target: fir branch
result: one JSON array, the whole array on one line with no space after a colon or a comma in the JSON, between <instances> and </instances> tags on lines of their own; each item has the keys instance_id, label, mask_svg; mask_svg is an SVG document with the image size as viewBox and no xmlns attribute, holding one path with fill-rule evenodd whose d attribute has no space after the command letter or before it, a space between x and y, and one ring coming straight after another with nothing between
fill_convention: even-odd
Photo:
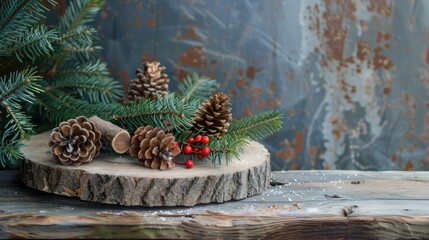
<instances>
[{"instance_id":1,"label":"fir branch","mask_svg":"<svg viewBox=\"0 0 429 240\"><path fill-rule=\"evenodd\" d=\"M61 48L62 53L67 56L66 60L76 60L82 62L93 59L96 53L97 53L101 50L101 46L94 46L90 44L87 44L79 45L75 43L71 43Z\"/></svg>"},{"instance_id":2,"label":"fir branch","mask_svg":"<svg viewBox=\"0 0 429 240\"><path fill-rule=\"evenodd\" d=\"M281 122L282 115L275 111L258 114L238 120L233 121L229 127L227 133L220 138L213 137L207 146L211 148L211 153L209 157L214 163L218 162L220 165L222 159L225 159L228 164L233 157L239 158L239 155L249 143L252 140L260 140L269 135L280 130L282 127L282 120Z\"/></svg>"},{"instance_id":3,"label":"fir branch","mask_svg":"<svg viewBox=\"0 0 429 240\"><path fill-rule=\"evenodd\" d=\"M60 53L54 62L54 64L51 69L55 69L63 59L65 56L65 60L70 59L81 61L85 61L91 59L97 51L101 49L101 47L93 46L92 36L88 36L89 28L91 33L96 33L95 29L87 27L81 25L91 22L94 18L104 3L104 0L75 0L70 2L70 4L67 8L59 24L58 28L64 39L72 39L75 41L69 41L60 49ZM71 36L80 36L82 39L74 38ZM50 69L48 72L52 72ZM83 33L87 33L85 34L81 35Z\"/></svg>"},{"instance_id":4,"label":"fir branch","mask_svg":"<svg viewBox=\"0 0 429 240\"><path fill-rule=\"evenodd\" d=\"M10 128L9 130L4 131L0 137L0 166L3 168L9 168L13 169L17 167L18 163L19 160L23 158L23 154L20 151L20 147L21 149L24 145L20 140L19 138L12 137L12 133Z\"/></svg>"},{"instance_id":5,"label":"fir branch","mask_svg":"<svg viewBox=\"0 0 429 240\"><path fill-rule=\"evenodd\" d=\"M30 83L31 82L27 79L26 79L23 81L19 82L12 87L12 89L7 89L7 87L4 87L0 85L0 89L5 89L3 93L0 96L0 103L1 103L7 99L13 94L19 90L21 89L21 87L25 86L25 85Z\"/></svg>"},{"instance_id":6,"label":"fir branch","mask_svg":"<svg viewBox=\"0 0 429 240\"><path fill-rule=\"evenodd\" d=\"M58 79L49 86L49 89L54 89L56 88L64 90L71 93L76 92L82 98L87 100L92 103L100 102L104 103L108 103L118 101L122 95L122 90L120 86L117 82L110 78L106 76L92 76L83 74L77 72L64 75Z\"/></svg>"},{"instance_id":7,"label":"fir branch","mask_svg":"<svg viewBox=\"0 0 429 240\"><path fill-rule=\"evenodd\" d=\"M0 46L5 46L4 42L13 41L19 36L33 26L38 23L40 19L44 17L43 13L49 9L44 6L44 2L37 0L4 0L0 2ZM48 0L47 3L55 6L55 2L52 0Z\"/></svg>"},{"instance_id":8,"label":"fir branch","mask_svg":"<svg viewBox=\"0 0 429 240\"><path fill-rule=\"evenodd\" d=\"M58 70L57 76L59 77L63 77L68 76L72 74L80 75L101 77L104 76L109 76L109 71L107 67L107 64L99 60L95 60L97 61L90 62L86 62L85 64L73 62L69 62L61 65Z\"/></svg>"},{"instance_id":9,"label":"fir branch","mask_svg":"<svg viewBox=\"0 0 429 240\"><path fill-rule=\"evenodd\" d=\"M183 103L183 99L175 97L176 98L159 98L152 100L143 98L138 101L132 102L130 104L124 105L117 110L113 117L114 121L122 126L132 132L138 127L148 125L157 126L167 131L174 129L181 131L188 129L193 123L192 119L195 109L191 105Z\"/></svg>"},{"instance_id":10,"label":"fir branch","mask_svg":"<svg viewBox=\"0 0 429 240\"><path fill-rule=\"evenodd\" d=\"M79 116L91 116L96 115L103 119L108 118L113 115L114 109L118 108L117 104L109 103L111 104L96 103L98 104L92 104L86 101L77 98L63 91L56 89L50 89L41 94L37 95L38 101L43 107L46 111L45 115L50 122L54 124Z\"/></svg>"},{"instance_id":11,"label":"fir branch","mask_svg":"<svg viewBox=\"0 0 429 240\"><path fill-rule=\"evenodd\" d=\"M240 154L249 143L250 139L246 136L242 136L234 134L228 134L230 135L225 135L221 138L213 137L210 141L207 146L212 150L208 158L212 160L213 164L216 164L216 161L219 165L222 163L222 159L226 159L225 160L227 164L232 161L232 157L239 158Z\"/></svg>"},{"instance_id":12,"label":"fir branch","mask_svg":"<svg viewBox=\"0 0 429 240\"><path fill-rule=\"evenodd\" d=\"M269 111L271 112L260 113L231 122L230 127L229 125L228 132L240 135L247 136L251 139L256 140L261 140L266 137L282 129L282 115L276 111Z\"/></svg>"},{"instance_id":13,"label":"fir branch","mask_svg":"<svg viewBox=\"0 0 429 240\"><path fill-rule=\"evenodd\" d=\"M2 31L5 27L6 25L10 23L15 16L24 8L24 6L30 2L29 0L25 0L21 2L12 12L3 22L0 27L0 31ZM13 4L8 4L11 5ZM3 5L2 7L4 7Z\"/></svg>"},{"instance_id":14,"label":"fir branch","mask_svg":"<svg viewBox=\"0 0 429 240\"><path fill-rule=\"evenodd\" d=\"M23 63L24 58L28 58L33 61L39 56L48 55L55 50L54 49L51 43L52 41L57 39L57 33L55 29L48 30L46 26L42 25L35 28L30 29L26 32L9 47L5 51L5 55L9 55L14 54L19 61Z\"/></svg>"},{"instance_id":15,"label":"fir branch","mask_svg":"<svg viewBox=\"0 0 429 240\"><path fill-rule=\"evenodd\" d=\"M215 91L217 85L216 80L212 80L208 78L205 76L201 76L195 73L189 75L187 75L183 82L179 83L178 88L178 92L179 96L183 96L184 101L186 101L192 98L196 98L202 100L203 100L209 97L213 91Z\"/></svg>"},{"instance_id":16,"label":"fir branch","mask_svg":"<svg viewBox=\"0 0 429 240\"><path fill-rule=\"evenodd\" d=\"M14 169L18 166L17 162L21 159L23 158L23 154L20 152L20 148L21 148L25 145L20 142L21 141L14 140L16 141L4 143L6 144L4 145L0 145L0 167L8 169L6 168Z\"/></svg>"},{"instance_id":17,"label":"fir branch","mask_svg":"<svg viewBox=\"0 0 429 240\"><path fill-rule=\"evenodd\" d=\"M10 130L16 132L16 134L14 137L18 138L22 140L29 140L31 136L34 132L33 129L34 125L32 124L31 123L31 118L19 109L6 106L2 105L6 111L6 118L7 118L11 119L6 123L5 130Z\"/></svg>"},{"instance_id":18,"label":"fir branch","mask_svg":"<svg viewBox=\"0 0 429 240\"><path fill-rule=\"evenodd\" d=\"M96 29L92 27L88 26L78 26L77 28L67 32L60 35L59 38L52 42L54 44L60 44L65 45L68 43L74 42L78 45L91 45L93 44L93 40L95 37L94 33L97 33Z\"/></svg>"},{"instance_id":19,"label":"fir branch","mask_svg":"<svg viewBox=\"0 0 429 240\"><path fill-rule=\"evenodd\" d=\"M61 33L71 32L79 26L93 21L93 20L100 9L104 2L103 0L75 0L70 2L70 4L67 8L61 20L59 25L59 29Z\"/></svg>"},{"instance_id":20,"label":"fir branch","mask_svg":"<svg viewBox=\"0 0 429 240\"><path fill-rule=\"evenodd\" d=\"M12 106L17 107L21 101L25 101L31 104L35 100L34 97L36 93L42 92L42 90L37 82L41 79L39 75L38 77L36 74L35 68L29 69L28 68L20 71L10 73L8 77L4 76L0 78L0 103L5 106Z\"/></svg>"},{"instance_id":21,"label":"fir branch","mask_svg":"<svg viewBox=\"0 0 429 240\"><path fill-rule=\"evenodd\" d=\"M35 94L42 91L38 83L40 77L36 75L35 69L27 69L10 73L9 76L4 76L0 78L0 119L1 123L0 128L0 145L2 146L0 150L0 162L2 166L11 165L15 164L22 155L20 154L19 149L22 145L20 141L30 139L30 135L34 133L33 129L34 125L30 123L31 118L22 111L22 103L27 102L31 104L35 99Z\"/></svg>"}]
</instances>

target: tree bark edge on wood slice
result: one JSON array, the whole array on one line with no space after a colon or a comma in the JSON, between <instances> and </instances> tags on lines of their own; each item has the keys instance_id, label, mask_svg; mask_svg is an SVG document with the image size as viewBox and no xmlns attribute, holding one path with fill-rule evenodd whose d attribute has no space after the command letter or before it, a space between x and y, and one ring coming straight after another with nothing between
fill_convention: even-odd
<instances>
[{"instance_id":1,"label":"tree bark edge on wood slice","mask_svg":"<svg viewBox=\"0 0 429 240\"><path fill-rule=\"evenodd\" d=\"M133 206L192 206L197 204L220 203L231 200L243 199L263 192L269 185L271 171L268 150L258 142L251 142L241 155L240 160L234 159L231 164L214 165L210 162L196 162L193 169L186 169L178 165L171 170L161 171L150 169L138 165L134 158L127 156L115 156L107 154L101 154L90 163L77 166L64 166L53 161L47 143L50 132L34 135L26 147L22 148L25 158L21 166L21 178L26 185L38 190L65 196L76 197L86 201Z\"/></svg>"}]
</instances>

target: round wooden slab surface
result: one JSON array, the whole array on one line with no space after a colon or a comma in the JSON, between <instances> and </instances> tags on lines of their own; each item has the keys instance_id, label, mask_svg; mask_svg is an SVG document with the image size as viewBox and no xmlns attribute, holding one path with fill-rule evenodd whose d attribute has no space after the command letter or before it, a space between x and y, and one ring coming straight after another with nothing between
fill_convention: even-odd
<instances>
[{"instance_id":1,"label":"round wooden slab surface","mask_svg":"<svg viewBox=\"0 0 429 240\"><path fill-rule=\"evenodd\" d=\"M256 142L251 142L240 156L240 160L234 159L227 166L223 160L222 165L214 166L211 161L203 162L195 162L195 166L191 169L186 169L180 165L164 171L150 169L140 165L131 157L126 155L121 156L102 153L90 163L74 166L65 166L54 161L48 147L50 131L33 136L27 147L22 148L25 158L21 167L21 176L24 183L31 188L51 193L78 198L87 201L134 206L192 206L196 204L211 203L220 203L225 201L242 199L262 192L269 186L270 172L269 153L264 146Z\"/></svg>"}]
</instances>

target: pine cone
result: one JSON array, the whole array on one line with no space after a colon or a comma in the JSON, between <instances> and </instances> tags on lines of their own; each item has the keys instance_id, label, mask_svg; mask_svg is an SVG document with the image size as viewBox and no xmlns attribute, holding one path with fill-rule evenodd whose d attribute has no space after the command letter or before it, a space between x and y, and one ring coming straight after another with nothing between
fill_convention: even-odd
<instances>
[{"instance_id":1,"label":"pine cone","mask_svg":"<svg viewBox=\"0 0 429 240\"><path fill-rule=\"evenodd\" d=\"M195 123L193 127L193 131L208 135L213 135L219 137L221 137L223 133L227 132L227 128L232 117L230 105L228 96L223 93L217 93L211 95L209 99L205 100L205 102L196 110L195 119L194 117Z\"/></svg>"},{"instance_id":2,"label":"pine cone","mask_svg":"<svg viewBox=\"0 0 429 240\"><path fill-rule=\"evenodd\" d=\"M156 61L151 62L143 62L144 70L140 69L136 69L136 75L139 78L131 81L127 95L128 100L132 101L137 100L143 97L146 98L155 99L159 96L164 96L168 93L168 89L169 79L167 74L161 72L165 70L165 66L160 66L160 63Z\"/></svg>"},{"instance_id":3,"label":"pine cone","mask_svg":"<svg viewBox=\"0 0 429 240\"><path fill-rule=\"evenodd\" d=\"M78 117L75 119L71 119L66 122L61 122L58 127L54 128L51 133L49 145L51 152L54 156L54 160L65 165L72 165L76 166L86 162L91 162L93 158L98 155L101 147L100 136L101 138L101 133L95 129L94 124L84 117Z\"/></svg>"},{"instance_id":4,"label":"pine cone","mask_svg":"<svg viewBox=\"0 0 429 240\"><path fill-rule=\"evenodd\" d=\"M155 128L151 126L144 127L139 127L135 132L131 140L130 155L137 157L137 162L149 168L156 169L164 170L168 168L173 168L176 164L171 160L180 153L180 149L177 147L175 147L174 140L175 142L174 136L170 133L166 133L161 129L157 127Z\"/></svg>"}]
</instances>

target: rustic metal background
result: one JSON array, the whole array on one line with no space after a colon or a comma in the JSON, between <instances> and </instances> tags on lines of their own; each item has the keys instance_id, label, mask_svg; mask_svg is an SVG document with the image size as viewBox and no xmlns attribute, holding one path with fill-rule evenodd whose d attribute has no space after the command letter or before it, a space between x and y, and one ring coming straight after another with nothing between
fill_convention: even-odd
<instances>
[{"instance_id":1,"label":"rustic metal background","mask_svg":"<svg viewBox=\"0 0 429 240\"><path fill-rule=\"evenodd\" d=\"M266 110L279 109L284 115L284 130L264 141L272 155L272 165L275 170L286 169L348 169L371 170L429 170L429 49L429 1L343 0L339 1L305 0L235 0L196 0L118 1L108 0L96 23L104 49L103 55L109 66L114 77L125 84L134 77L134 69L140 66L140 60L156 58L163 63L172 79L180 79L188 72L200 72L216 78L221 84L220 88L232 98L234 117L240 117Z\"/></svg>"}]
</instances>

